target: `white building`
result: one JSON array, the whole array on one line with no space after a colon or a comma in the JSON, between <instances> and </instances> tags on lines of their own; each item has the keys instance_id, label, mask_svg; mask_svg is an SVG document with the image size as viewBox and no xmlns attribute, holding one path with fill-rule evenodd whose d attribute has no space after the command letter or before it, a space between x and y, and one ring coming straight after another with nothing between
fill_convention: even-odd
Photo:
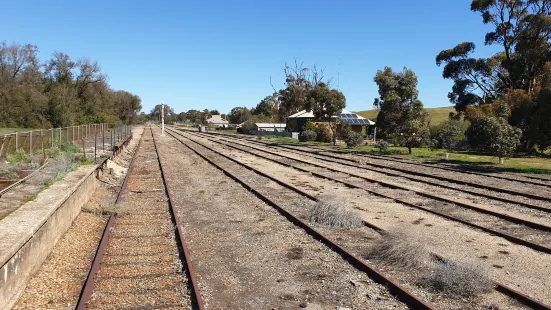
<instances>
[{"instance_id":1,"label":"white building","mask_svg":"<svg viewBox=\"0 0 551 310\"><path fill-rule=\"evenodd\" d=\"M216 127L221 127L225 128L229 126L229 122L223 119L222 119L221 115L212 115L211 118L207 119L206 122L215 126Z\"/></svg>"}]
</instances>

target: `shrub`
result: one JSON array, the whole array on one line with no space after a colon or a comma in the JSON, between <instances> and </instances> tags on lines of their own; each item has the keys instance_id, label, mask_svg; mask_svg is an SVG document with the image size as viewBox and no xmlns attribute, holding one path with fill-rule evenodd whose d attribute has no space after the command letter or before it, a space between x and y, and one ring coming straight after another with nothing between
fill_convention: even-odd
<instances>
[{"instance_id":1,"label":"shrub","mask_svg":"<svg viewBox=\"0 0 551 310\"><path fill-rule=\"evenodd\" d=\"M362 135L358 133L352 131L348 131L343 137L347 147L355 147L361 144L363 141Z\"/></svg>"},{"instance_id":2,"label":"shrub","mask_svg":"<svg viewBox=\"0 0 551 310\"><path fill-rule=\"evenodd\" d=\"M317 137L317 133L315 131L309 130L304 130L299 136L299 141L304 142L316 141Z\"/></svg>"},{"instance_id":3,"label":"shrub","mask_svg":"<svg viewBox=\"0 0 551 310\"><path fill-rule=\"evenodd\" d=\"M504 118L498 117L478 117L471 120L471 124L466 133L469 142L476 150L498 156L500 164L503 164L503 158L507 158L511 156L519 144L522 133L521 129L511 126Z\"/></svg>"},{"instance_id":4,"label":"shrub","mask_svg":"<svg viewBox=\"0 0 551 310\"><path fill-rule=\"evenodd\" d=\"M21 162L29 162L31 159L30 155L27 154L24 149L18 149L15 153L12 154L8 154L6 157L7 161L11 164L15 164Z\"/></svg>"},{"instance_id":5,"label":"shrub","mask_svg":"<svg viewBox=\"0 0 551 310\"><path fill-rule=\"evenodd\" d=\"M8 181L9 180L16 180L20 178L18 173L17 173L13 171L12 171L7 174Z\"/></svg>"},{"instance_id":6,"label":"shrub","mask_svg":"<svg viewBox=\"0 0 551 310\"><path fill-rule=\"evenodd\" d=\"M376 144L376 146L379 150L381 152L387 152L389 147L389 143L387 141L383 140L378 140Z\"/></svg>"},{"instance_id":7,"label":"shrub","mask_svg":"<svg viewBox=\"0 0 551 310\"><path fill-rule=\"evenodd\" d=\"M76 145L70 142L68 143L64 143L60 146L60 150L63 152L70 153L76 153L80 152L80 148Z\"/></svg>"},{"instance_id":8,"label":"shrub","mask_svg":"<svg viewBox=\"0 0 551 310\"><path fill-rule=\"evenodd\" d=\"M318 124L318 126L316 129L317 137L317 141L320 142L330 143L333 139L333 135L331 129L325 124Z\"/></svg>"},{"instance_id":9,"label":"shrub","mask_svg":"<svg viewBox=\"0 0 551 310\"><path fill-rule=\"evenodd\" d=\"M490 291L492 288L492 282L489 277L489 273L486 267L479 263L471 262L473 263L449 261L443 263L437 262L430 274L425 280L427 285L432 289L436 291L442 292L452 297L457 296L467 297Z\"/></svg>"},{"instance_id":10,"label":"shrub","mask_svg":"<svg viewBox=\"0 0 551 310\"><path fill-rule=\"evenodd\" d=\"M245 122L244 123L240 128L238 128L237 132L240 133L247 134L251 134L252 130L254 130L255 123L253 121L249 120Z\"/></svg>"},{"instance_id":11,"label":"shrub","mask_svg":"<svg viewBox=\"0 0 551 310\"><path fill-rule=\"evenodd\" d=\"M347 228L360 227L362 224L361 218L353 211L324 201L320 201L310 210L309 217L309 221L312 222L317 223L331 227L342 228Z\"/></svg>"},{"instance_id":12,"label":"shrub","mask_svg":"<svg viewBox=\"0 0 551 310\"><path fill-rule=\"evenodd\" d=\"M401 231L395 231L384 233L378 243L368 249L366 256L369 259L373 259L382 263L407 268L418 268L424 266L430 262L431 258L431 254L424 245L415 240L406 233Z\"/></svg>"},{"instance_id":13,"label":"shrub","mask_svg":"<svg viewBox=\"0 0 551 310\"><path fill-rule=\"evenodd\" d=\"M316 124L310 121L309 121L303 126L302 130L305 131L309 130L311 131L315 131L317 127Z\"/></svg>"}]
</instances>

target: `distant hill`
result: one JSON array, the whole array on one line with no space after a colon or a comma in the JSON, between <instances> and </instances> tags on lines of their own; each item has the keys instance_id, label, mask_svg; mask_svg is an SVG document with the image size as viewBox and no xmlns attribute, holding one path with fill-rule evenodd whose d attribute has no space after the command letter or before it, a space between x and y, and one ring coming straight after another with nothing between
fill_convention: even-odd
<instances>
[{"instance_id":1,"label":"distant hill","mask_svg":"<svg viewBox=\"0 0 551 310\"><path fill-rule=\"evenodd\" d=\"M426 108L426 109L431 117L431 125L437 125L444 121L448 119L450 112L455 112L455 107L441 107L439 108ZM371 120L376 121L377 116L378 112L377 110L368 110L366 111L354 112L361 116L367 118Z\"/></svg>"}]
</instances>

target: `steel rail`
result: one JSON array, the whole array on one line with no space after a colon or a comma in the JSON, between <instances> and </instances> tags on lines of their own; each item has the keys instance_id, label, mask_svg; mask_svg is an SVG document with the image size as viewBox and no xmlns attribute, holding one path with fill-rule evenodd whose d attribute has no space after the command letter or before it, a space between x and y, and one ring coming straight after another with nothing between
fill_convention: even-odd
<instances>
[{"instance_id":1,"label":"steel rail","mask_svg":"<svg viewBox=\"0 0 551 310\"><path fill-rule=\"evenodd\" d=\"M390 292L396 296L400 300L414 309L435 309L433 306L421 300L412 293L383 274L371 266L367 264L345 249L334 242L317 230L282 207L278 204L249 185L238 177L196 150L177 137L170 131L166 130L167 133L197 155L221 171L226 175L248 190L260 199L275 209L284 216L291 222L315 238L340 255L356 268L366 273L370 278L376 282L386 284Z\"/></svg>"},{"instance_id":2,"label":"steel rail","mask_svg":"<svg viewBox=\"0 0 551 310\"><path fill-rule=\"evenodd\" d=\"M266 143L243 138L236 138L255 144L261 144L266 147L273 146L304 153L312 154L311 157L319 156L324 157L323 160L344 165L379 173L391 176L400 177L414 181L427 184L464 192L469 194L483 197L507 203L514 203L532 209L544 212L551 213L551 208L542 207L526 202L522 202L473 191L466 189L455 188L455 187L426 180L422 180L392 172L375 169L355 164L344 163L326 158L331 158L351 162L357 162L354 160L326 154L319 154L319 152L303 150L299 150L288 145L283 145ZM547 202L551 202L551 198L543 197L537 195L510 190L471 182L458 180L405 169L385 166L383 165L370 163L370 165L382 169L392 170L424 177L432 178L461 185L471 186L477 188L513 195L522 196L526 198ZM228 137L232 135L209 133L201 133L215 136L220 135Z\"/></svg>"},{"instance_id":3,"label":"steel rail","mask_svg":"<svg viewBox=\"0 0 551 310\"><path fill-rule=\"evenodd\" d=\"M87 304L91 298L95 287L95 281L97 274L100 270L104 254L109 244L111 233L114 227L116 215L115 214L111 214L106 224L90 269L82 289L75 309L80 310L85 310ZM129 176L133 173L134 163L135 156L139 150L144 136L142 135L135 150L129 165L129 167L117 196L115 203L117 206L122 200L122 198L126 189ZM118 152L114 152L97 167L102 170L107 161L120 152L119 150ZM129 136L122 145L127 145L132 136Z\"/></svg>"},{"instance_id":4,"label":"steel rail","mask_svg":"<svg viewBox=\"0 0 551 310\"><path fill-rule=\"evenodd\" d=\"M293 168L302 172L308 173L314 176L343 184L350 188L360 189L376 196L388 199L398 203L424 211L444 218L450 220L481 230L490 234L498 236L517 244L525 246L534 250L542 252L547 254L551 254L551 248L534 243L499 231L472 223L441 212L436 211L407 201L384 194L344 181L315 172L283 162L275 160L265 156L256 154L246 150L239 149L232 145L221 143L221 144L258 156L265 159L273 161L285 166ZM339 171L341 170L326 167L322 165L315 164L288 157L287 158L300 162L326 169L332 171L346 174L372 182L379 183L379 181L370 179L347 172ZM390 185L386 187L401 189L401 188L394 185ZM285 155L274 153L272 154L282 157L286 157ZM220 143L217 141L209 139L209 141ZM261 150L262 152L269 153L269 151ZM384 183L380 185L386 186ZM238 144L239 145L245 147L245 146Z\"/></svg>"},{"instance_id":5,"label":"steel rail","mask_svg":"<svg viewBox=\"0 0 551 310\"><path fill-rule=\"evenodd\" d=\"M551 307L527 295L520 292L497 281L493 281L494 287L498 292L505 294L534 309L538 309L551 310ZM198 144L207 149L248 169L271 180L304 196L314 201L319 201L319 199L290 184L284 182L275 177L268 175L257 169L249 165L245 164L200 143L185 137L193 142ZM288 167L292 167L291 165L285 164L275 160L236 148L235 149L257 156ZM366 221L362 220L364 225L373 229L380 233L385 233L386 231ZM442 260L446 260L441 257L433 253L433 254ZM301 172L308 172L306 169ZM223 144L229 146L229 145Z\"/></svg>"},{"instance_id":6,"label":"steel rail","mask_svg":"<svg viewBox=\"0 0 551 310\"><path fill-rule=\"evenodd\" d=\"M281 154L266 150L259 149L250 145L251 148L267 153L278 156L282 156L296 161L338 172L344 173L356 177L361 178L367 181L375 182L384 186L396 189L402 189L412 191L427 198L438 200L453 204L482 213L494 216L518 224L544 231L551 232L551 226L546 225L522 219L495 211L488 210L466 202L462 202L430 193L422 190L417 190L382 181L369 178L359 175L353 173L347 172L317 164L298 159ZM237 145L244 146L244 145L237 143ZM295 153L291 152L289 153L293 154Z\"/></svg>"},{"instance_id":7,"label":"steel rail","mask_svg":"<svg viewBox=\"0 0 551 310\"><path fill-rule=\"evenodd\" d=\"M167 178L165 172L162 159L160 155L151 125L149 128L152 135L156 153L161 172L162 178L168 199L171 215L175 223L178 238L183 251L184 261L188 275L191 281L193 290L193 299L199 310L204 310L204 302L201 295L195 269L191 259L191 252L184 237L182 225L179 217L177 214L173 204L173 195Z\"/></svg>"}]
</instances>

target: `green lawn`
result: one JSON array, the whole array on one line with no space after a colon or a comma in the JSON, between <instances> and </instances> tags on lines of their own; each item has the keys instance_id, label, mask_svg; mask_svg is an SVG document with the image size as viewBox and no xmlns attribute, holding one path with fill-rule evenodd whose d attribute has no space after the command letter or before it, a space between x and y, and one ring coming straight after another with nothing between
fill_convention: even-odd
<instances>
[{"instance_id":1,"label":"green lawn","mask_svg":"<svg viewBox=\"0 0 551 310\"><path fill-rule=\"evenodd\" d=\"M410 156L406 147L390 147L386 154L381 154L377 148L373 145L364 145L351 149L340 143L336 147L341 149L358 151L380 155L391 156L416 160L434 163L452 163L457 164L465 168L485 168L498 171L507 172L514 172L538 174L551 174L551 154L547 154L542 156L526 155L519 154L509 159L506 159L504 165L498 165L498 157L470 152L453 152L449 154L449 159L444 159L445 150L431 150L428 148L414 148ZM298 140L286 137L270 136L266 136L261 139L266 142L272 142L286 144L306 145L329 146L329 143L312 142L299 142Z\"/></svg>"},{"instance_id":2,"label":"green lawn","mask_svg":"<svg viewBox=\"0 0 551 310\"><path fill-rule=\"evenodd\" d=\"M410 156L406 147L390 147L386 155L423 161L424 162L432 162L453 163L458 164L466 168L470 167L478 167L501 171L541 174L551 174L551 159L549 155L539 156L530 155L528 156L517 155L505 160L504 165L498 165L498 157L470 152L455 152L449 153L449 159L444 159L445 150L431 150L427 148L414 148ZM368 146L362 146L352 149L364 152L376 154L381 154L378 149L370 145Z\"/></svg>"},{"instance_id":3,"label":"green lawn","mask_svg":"<svg viewBox=\"0 0 551 310\"><path fill-rule=\"evenodd\" d=\"M27 132L32 130L34 129L24 128L0 128L0 135L7 134L18 132Z\"/></svg>"},{"instance_id":4,"label":"green lawn","mask_svg":"<svg viewBox=\"0 0 551 310\"><path fill-rule=\"evenodd\" d=\"M439 108L426 108L426 109L431 117L431 125L437 125L449 118L449 112L455 112L455 108L451 107L441 107ZM366 111L354 112L361 116L375 121L377 117L378 111L376 110L368 110Z\"/></svg>"}]
</instances>

